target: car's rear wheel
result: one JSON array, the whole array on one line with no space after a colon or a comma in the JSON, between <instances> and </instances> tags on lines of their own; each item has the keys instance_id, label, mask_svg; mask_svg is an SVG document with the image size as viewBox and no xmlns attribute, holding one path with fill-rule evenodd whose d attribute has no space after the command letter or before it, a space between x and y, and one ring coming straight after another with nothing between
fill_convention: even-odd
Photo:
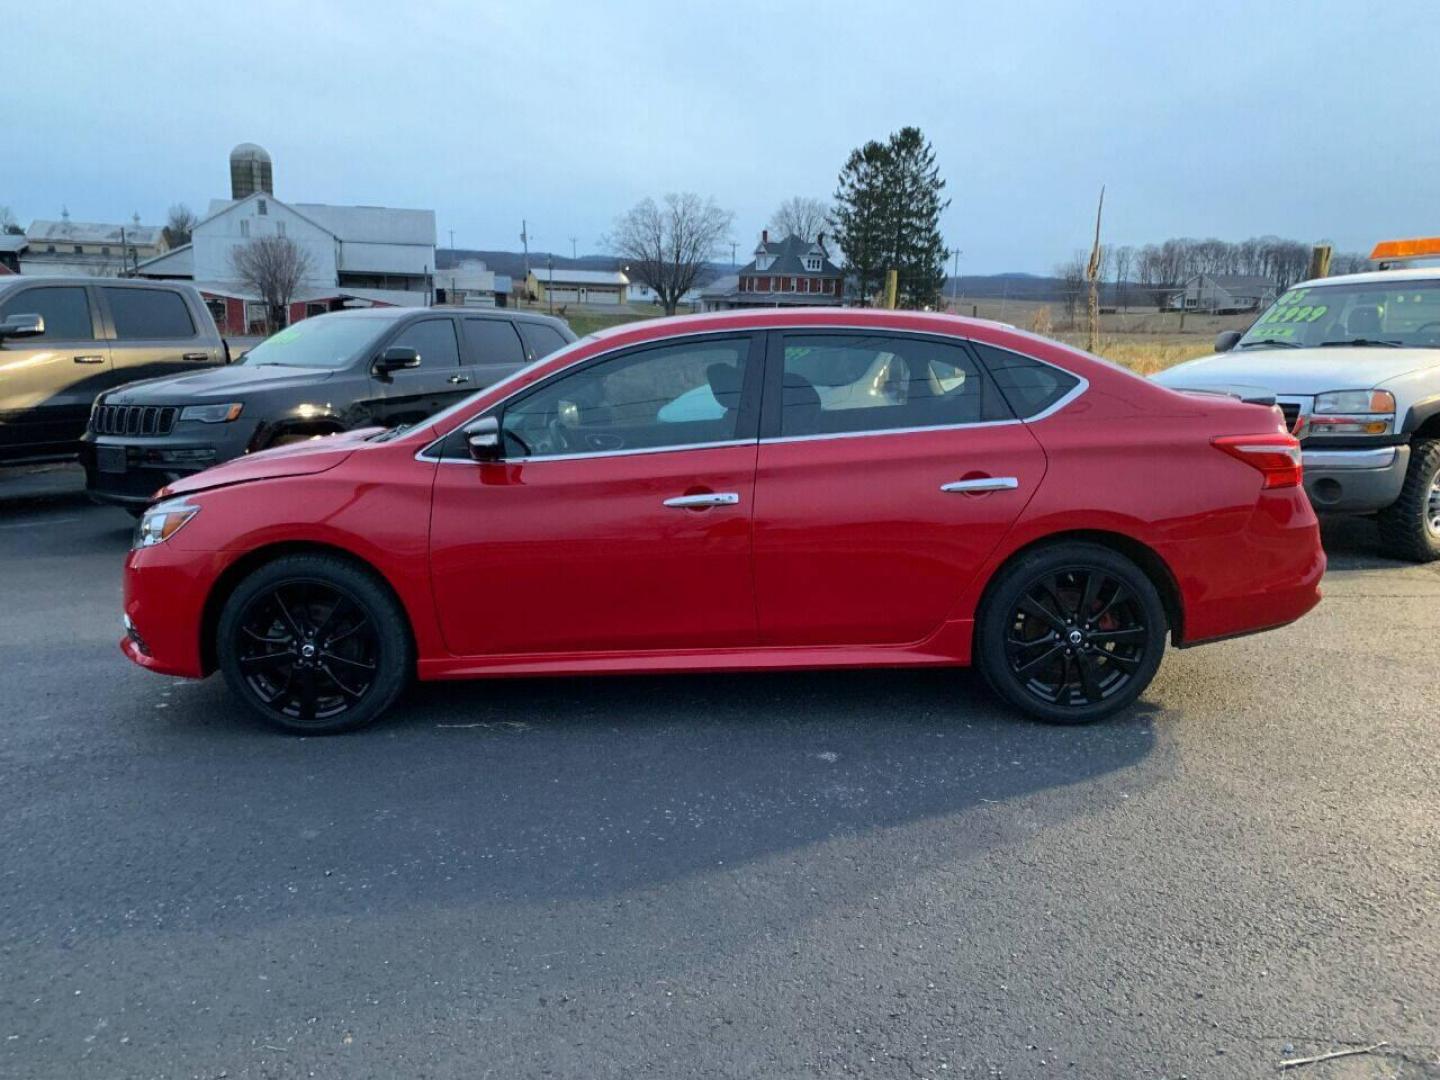
<instances>
[{"instance_id":1,"label":"car's rear wheel","mask_svg":"<svg viewBox=\"0 0 1440 1080\"><path fill-rule=\"evenodd\" d=\"M369 572L343 559L324 555L300 555L276 559L247 576L227 599L217 625L216 644L220 666L231 689L265 720L288 730L318 735L355 729L376 719L406 687L414 663L404 612L388 589Z\"/></svg>"},{"instance_id":2,"label":"car's rear wheel","mask_svg":"<svg viewBox=\"0 0 1440 1080\"><path fill-rule=\"evenodd\" d=\"M1426 439L1413 442L1410 461L1399 499L1377 516L1381 537L1387 551L1399 558L1419 562L1428 562L1440 559L1440 439Z\"/></svg>"},{"instance_id":3,"label":"car's rear wheel","mask_svg":"<svg viewBox=\"0 0 1440 1080\"><path fill-rule=\"evenodd\" d=\"M978 622L974 660L991 686L1004 699L1033 716L1053 723L1082 723L1104 718L1132 704L1151 682L1163 653L1168 626L1164 608L1154 584L1134 562L1104 546L1086 543L1061 543L1027 553L1004 568L988 591Z\"/></svg>"}]
</instances>

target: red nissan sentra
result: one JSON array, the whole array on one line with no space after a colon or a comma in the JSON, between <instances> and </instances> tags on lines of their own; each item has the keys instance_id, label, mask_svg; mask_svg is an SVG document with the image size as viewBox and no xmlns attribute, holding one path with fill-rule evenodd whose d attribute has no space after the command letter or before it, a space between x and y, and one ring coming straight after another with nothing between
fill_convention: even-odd
<instances>
[{"instance_id":1,"label":"red nissan sentra","mask_svg":"<svg viewBox=\"0 0 1440 1080\"><path fill-rule=\"evenodd\" d=\"M374 720L413 678L846 667L978 666L996 692L1019 709L1052 722L1094 721L1133 703L1154 677L1167 637L1181 647L1289 624L1316 605L1325 562L1314 514L1302 489L1299 448L1272 408L1223 396L1173 392L1081 352L1000 324L931 314L867 310L725 313L631 324L583 339L414 428L352 432L244 457L172 484L144 516L125 569L125 654L158 673L201 678L220 668L234 691L269 722L300 732L336 732Z\"/></svg>"}]
</instances>

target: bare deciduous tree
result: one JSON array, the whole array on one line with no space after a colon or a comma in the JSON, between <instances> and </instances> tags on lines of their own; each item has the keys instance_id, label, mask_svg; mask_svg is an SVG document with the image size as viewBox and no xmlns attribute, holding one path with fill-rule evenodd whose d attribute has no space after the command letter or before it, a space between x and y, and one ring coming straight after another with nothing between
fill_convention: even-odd
<instances>
[{"instance_id":1,"label":"bare deciduous tree","mask_svg":"<svg viewBox=\"0 0 1440 1080\"><path fill-rule=\"evenodd\" d=\"M198 221L197 216L183 203L178 203L169 207L167 221L163 231L167 244L171 249L190 242L193 229Z\"/></svg>"},{"instance_id":2,"label":"bare deciduous tree","mask_svg":"<svg viewBox=\"0 0 1440 1080\"><path fill-rule=\"evenodd\" d=\"M1078 253L1067 262L1056 267L1056 276L1060 279L1068 329L1073 331L1076 327L1080 302L1085 289L1087 265L1087 259Z\"/></svg>"},{"instance_id":3,"label":"bare deciduous tree","mask_svg":"<svg viewBox=\"0 0 1440 1080\"><path fill-rule=\"evenodd\" d=\"M703 199L694 193L672 193L665 196L662 205L647 197L616 221L613 235L608 238L611 250L627 264L629 277L654 290L667 315L675 314L681 297L694 286L701 271L730 229L734 214L718 208L712 198Z\"/></svg>"},{"instance_id":4,"label":"bare deciduous tree","mask_svg":"<svg viewBox=\"0 0 1440 1080\"><path fill-rule=\"evenodd\" d=\"M258 293L266 305L270 330L278 329L286 324L285 313L295 293L311 268L311 260L308 253L292 240L277 236L258 237L231 250L230 262L237 279Z\"/></svg>"},{"instance_id":5,"label":"bare deciduous tree","mask_svg":"<svg viewBox=\"0 0 1440 1080\"><path fill-rule=\"evenodd\" d=\"M1127 283L1134 264L1134 249L1129 246L1118 246L1113 249L1111 263L1113 273L1114 291L1112 301L1117 308L1123 310L1126 303Z\"/></svg>"},{"instance_id":6,"label":"bare deciduous tree","mask_svg":"<svg viewBox=\"0 0 1440 1080\"><path fill-rule=\"evenodd\" d=\"M793 196L783 201L772 216L768 227L771 234L778 240L783 240L790 235L795 235L807 242L813 241L825 230L829 214L829 206L820 199L804 196Z\"/></svg>"},{"instance_id":7,"label":"bare deciduous tree","mask_svg":"<svg viewBox=\"0 0 1440 1080\"><path fill-rule=\"evenodd\" d=\"M24 230L19 225L9 205L0 205L0 234L22 235Z\"/></svg>"}]
</instances>

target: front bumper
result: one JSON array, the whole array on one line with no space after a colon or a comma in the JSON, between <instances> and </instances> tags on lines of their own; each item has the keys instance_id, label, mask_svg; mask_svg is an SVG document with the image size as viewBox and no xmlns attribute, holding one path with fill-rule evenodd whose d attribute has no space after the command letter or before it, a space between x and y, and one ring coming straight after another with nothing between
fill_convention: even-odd
<instances>
[{"instance_id":1,"label":"front bumper","mask_svg":"<svg viewBox=\"0 0 1440 1080\"><path fill-rule=\"evenodd\" d=\"M246 425L244 431L225 424L224 430L195 432L191 430L160 437L128 437L97 435L88 431L80 442L79 459L85 471L87 492L94 501L130 507L142 507L151 501L155 493L168 484L245 453L252 425ZM205 440L200 435L217 436ZM217 429L222 425L206 425Z\"/></svg>"},{"instance_id":2,"label":"front bumper","mask_svg":"<svg viewBox=\"0 0 1440 1080\"><path fill-rule=\"evenodd\" d=\"M1368 513L1380 510L1394 503L1399 496L1404 483L1410 457L1410 446L1403 445L1368 449L1303 449L1304 486L1314 508L1319 512Z\"/></svg>"}]
</instances>

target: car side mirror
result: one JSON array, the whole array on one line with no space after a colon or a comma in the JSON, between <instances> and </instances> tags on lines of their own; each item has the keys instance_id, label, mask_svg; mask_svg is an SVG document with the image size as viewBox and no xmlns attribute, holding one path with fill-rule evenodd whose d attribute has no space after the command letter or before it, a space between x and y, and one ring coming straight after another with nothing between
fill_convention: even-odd
<instances>
[{"instance_id":1,"label":"car side mirror","mask_svg":"<svg viewBox=\"0 0 1440 1080\"><path fill-rule=\"evenodd\" d=\"M1214 341L1214 348L1217 354L1227 352L1233 349L1243 336L1243 332L1235 330L1226 330L1218 333Z\"/></svg>"},{"instance_id":2,"label":"car side mirror","mask_svg":"<svg viewBox=\"0 0 1440 1080\"><path fill-rule=\"evenodd\" d=\"M0 324L0 338L18 338L39 336L45 332L45 324L43 316L36 314L16 314L8 317Z\"/></svg>"},{"instance_id":3,"label":"car side mirror","mask_svg":"<svg viewBox=\"0 0 1440 1080\"><path fill-rule=\"evenodd\" d=\"M467 448L471 458L478 462L493 462L501 460L502 454L501 434L499 421L494 415L483 417L469 424L464 430Z\"/></svg>"},{"instance_id":4,"label":"car side mirror","mask_svg":"<svg viewBox=\"0 0 1440 1080\"><path fill-rule=\"evenodd\" d=\"M374 362L372 370L375 375L382 378L397 370L419 368L421 361L420 353L415 348L400 346L390 346Z\"/></svg>"}]
</instances>

